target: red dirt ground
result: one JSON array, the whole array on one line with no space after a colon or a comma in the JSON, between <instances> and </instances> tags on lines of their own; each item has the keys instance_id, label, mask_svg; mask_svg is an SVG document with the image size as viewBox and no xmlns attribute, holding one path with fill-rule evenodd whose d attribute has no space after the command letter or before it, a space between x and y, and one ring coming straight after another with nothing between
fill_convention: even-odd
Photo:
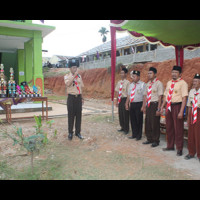
<instances>
[{"instance_id":1,"label":"red dirt ground","mask_svg":"<svg viewBox=\"0 0 200 200\"><path fill-rule=\"evenodd\" d=\"M110 98L111 90L111 75L107 71L107 69L103 68L96 68L98 69L82 70L79 71L81 76L82 76L85 87L83 91L85 97L90 98L94 98L105 99ZM163 62L151 62L143 64L135 64L129 67L129 72L134 69L138 69L141 73L141 80L147 83L147 74L149 67L153 66L157 68L158 72L157 78L163 82L165 88L167 81L171 79L171 71L172 67L176 64L175 60L168 60ZM193 78L195 73L200 73L200 57L196 58L190 59L184 61L183 72L182 77L188 84L190 90ZM65 95L66 91L64 81L64 76L60 76L56 77L52 77L46 78L45 77L44 84L45 89L51 89L54 94L61 95ZM115 83L120 79L119 72L116 72ZM130 76L128 73L128 80L130 80Z\"/></svg>"}]
</instances>

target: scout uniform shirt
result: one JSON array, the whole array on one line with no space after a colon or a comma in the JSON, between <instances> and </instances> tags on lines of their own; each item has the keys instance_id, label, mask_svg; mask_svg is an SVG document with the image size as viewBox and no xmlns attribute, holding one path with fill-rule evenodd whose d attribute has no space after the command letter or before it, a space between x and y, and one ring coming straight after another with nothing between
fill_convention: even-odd
<instances>
[{"instance_id":1,"label":"scout uniform shirt","mask_svg":"<svg viewBox=\"0 0 200 200\"><path fill-rule=\"evenodd\" d=\"M130 83L128 80L124 79L124 82L122 88L122 97L121 95L122 98L127 97L128 93L128 90ZM120 87L122 80L120 80L120 82L119 80L116 86L115 89L116 92L119 92Z\"/></svg>"},{"instance_id":2,"label":"scout uniform shirt","mask_svg":"<svg viewBox=\"0 0 200 200\"><path fill-rule=\"evenodd\" d=\"M78 89L77 88L77 87L74 82L68 87L67 85L67 94L76 95L78 95L79 93ZM77 82L80 90L80 94L83 94L82 93L82 87L84 87L84 86L81 76L79 75L81 77L77 77ZM70 73L64 76L64 81L66 85L67 83L67 82L73 79L73 76L71 72Z\"/></svg>"},{"instance_id":3,"label":"scout uniform shirt","mask_svg":"<svg viewBox=\"0 0 200 200\"><path fill-rule=\"evenodd\" d=\"M155 82L156 78L152 81L154 82L152 86L151 97L151 102L158 102L159 98L159 96L163 95L164 91L164 87L161 81L158 80L156 81ZM145 94L143 94L147 96L148 89L150 85L151 81L149 81L146 86Z\"/></svg>"},{"instance_id":4,"label":"scout uniform shirt","mask_svg":"<svg viewBox=\"0 0 200 200\"><path fill-rule=\"evenodd\" d=\"M194 96L195 90L198 94L199 93L197 96L197 108L200 108L200 88L199 89L197 92L196 89L192 89L190 90L187 104L188 107L192 107Z\"/></svg>"},{"instance_id":5,"label":"scout uniform shirt","mask_svg":"<svg viewBox=\"0 0 200 200\"><path fill-rule=\"evenodd\" d=\"M143 96L145 95L146 85L145 83L140 80L136 83L136 86L134 98L133 102L142 102L143 100ZM131 92L135 85L134 81L133 83L131 83L129 87L128 94L131 100Z\"/></svg>"},{"instance_id":6,"label":"scout uniform shirt","mask_svg":"<svg viewBox=\"0 0 200 200\"><path fill-rule=\"evenodd\" d=\"M182 98L186 96L188 96L188 85L184 80L180 80L180 78L176 80L179 81L175 83L171 101L173 103L177 103L182 102ZM167 85L165 90L164 95L166 99L167 102L167 98L169 91L170 88L172 83L172 80L171 80L167 82Z\"/></svg>"}]
</instances>

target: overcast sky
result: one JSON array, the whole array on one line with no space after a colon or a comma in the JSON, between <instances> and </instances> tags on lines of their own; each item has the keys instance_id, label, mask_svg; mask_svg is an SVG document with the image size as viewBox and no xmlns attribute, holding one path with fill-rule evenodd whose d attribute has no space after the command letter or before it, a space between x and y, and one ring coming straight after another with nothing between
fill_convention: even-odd
<instances>
[{"instance_id":1,"label":"overcast sky","mask_svg":"<svg viewBox=\"0 0 200 200\"><path fill-rule=\"evenodd\" d=\"M46 36L43 40L42 49L44 50L48 50L48 53L43 53L44 58L45 57L50 57L54 55L76 56L86 51L99 45L103 44L101 34L97 32L103 27L107 28L109 32L107 35L107 41L111 40L110 36L110 20L45 20L43 25L51 25L56 27L56 28L53 32ZM116 37L118 38L123 37L128 35L128 33L117 33ZM39 20L33 20L33 23L42 24Z\"/></svg>"}]
</instances>

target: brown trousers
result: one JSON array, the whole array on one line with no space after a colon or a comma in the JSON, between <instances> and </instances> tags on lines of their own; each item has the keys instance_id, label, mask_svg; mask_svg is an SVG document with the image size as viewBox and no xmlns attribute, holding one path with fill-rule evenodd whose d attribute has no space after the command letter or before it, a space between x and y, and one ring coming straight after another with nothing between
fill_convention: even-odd
<instances>
[{"instance_id":1,"label":"brown trousers","mask_svg":"<svg viewBox=\"0 0 200 200\"><path fill-rule=\"evenodd\" d=\"M188 149L189 153L191 156L195 156L196 152L197 153L197 157L200 158L200 108L198 108L197 113L197 122L194 124L195 125L191 124L191 117L189 120L188 138Z\"/></svg>"},{"instance_id":2,"label":"brown trousers","mask_svg":"<svg viewBox=\"0 0 200 200\"><path fill-rule=\"evenodd\" d=\"M158 107L158 102L151 102L149 107L146 108L146 112L145 125L145 133L148 141L153 143L154 142L159 143L160 133L160 116L156 116L156 112Z\"/></svg>"},{"instance_id":3,"label":"brown trousers","mask_svg":"<svg viewBox=\"0 0 200 200\"><path fill-rule=\"evenodd\" d=\"M118 107L119 121L121 127L125 132L129 132L129 110L128 112L125 108L125 103L127 98L125 97L126 98L121 98L121 102L120 102Z\"/></svg>"},{"instance_id":4,"label":"brown trousers","mask_svg":"<svg viewBox=\"0 0 200 200\"><path fill-rule=\"evenodd\" d=\"M166 114L166 123L167 141L167 148L174 148L174 144L176 144L176 148L177 150L181 150L183 149L184 137L184 120L182 119L177 119L179 111L180 113L181 104L177 104L173 105L172 103L171 108L171 112L168 110Z\"/></svg>"}]
</instances>

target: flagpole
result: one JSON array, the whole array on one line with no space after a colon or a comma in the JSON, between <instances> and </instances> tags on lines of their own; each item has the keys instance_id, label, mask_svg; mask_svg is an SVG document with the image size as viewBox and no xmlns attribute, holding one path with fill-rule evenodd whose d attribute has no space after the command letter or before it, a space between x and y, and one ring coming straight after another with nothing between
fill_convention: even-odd
<instances>
[{"instance_id":1,"label":"flagpole","mask_svg":"<svg viewBox=\"0 0 200 200\"><path fill-rule=\"evenodd\" d=\"M114 123L114 101L112 101L112 120Z\"/></svg>"},{"instance_id":2,"label":"flagpole","mask_svg":"<svg viewBox=\"0 0 200 200\"><path fill-rule=\"evenodd\" d=\"M115 73L116 57L116 28L111 26L110 25L111 39L111 92L112 108L112 120L114 123L114 93L115 77Z\"/></svg>"}]
</instances>

